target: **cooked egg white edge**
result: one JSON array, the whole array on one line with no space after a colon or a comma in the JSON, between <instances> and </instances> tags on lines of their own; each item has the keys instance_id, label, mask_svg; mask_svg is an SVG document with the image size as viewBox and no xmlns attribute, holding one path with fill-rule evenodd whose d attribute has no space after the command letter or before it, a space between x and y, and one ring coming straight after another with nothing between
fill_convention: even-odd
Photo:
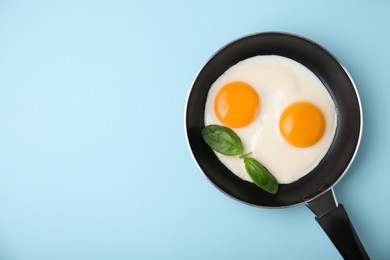
<instances>
[{"instance_id":1,"label":"cooked egg white edge","mask_svg":"<svg viewBox=\"0 0 390 260\"><path fill-rule=\"evenodd\" d=\"M275 177L279 183L284 184L293 182L303 177L316 167L329 149L334 137L337 124L337 114L333 100L323 84L315 74L301 64L288 58L274 55L256 56L242 61L231 67L214 82L209 91L205 109L205 125L214 124L222 124L215 115L213 106L215 96L221 87L232 81L243 81L254 87L259 95L261 103L259 113L253 122L246 127L233 129L241 139L244 147L244 153L253 152L251 156L263 164ZM308 101L319 107L325 116L326 126L322 139L314 145L307 148L298 148L291 145L281 136L279 129L279 119L284 109L293 103L301 101ZM235 156L227 156L216 153L221 162L231 171L239 177L247 181L251 180L245 169L243 160Z\"/></svg>"}]
</instances>

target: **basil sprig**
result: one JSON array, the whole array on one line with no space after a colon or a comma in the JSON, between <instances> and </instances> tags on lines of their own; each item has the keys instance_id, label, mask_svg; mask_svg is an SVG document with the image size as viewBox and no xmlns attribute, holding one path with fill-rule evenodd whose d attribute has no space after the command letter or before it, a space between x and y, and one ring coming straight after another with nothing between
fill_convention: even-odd
<instances>
[{"instance_id":1,"label":"basil sprig","mask_svg":"<svg viewBox=\"0 0 390 260\"><path fill-rule=\"evenodd\" d=\"M262 165L261 163L256 160L248 157L244 159L245 167L248 174L254 183L259 187L268 192L272 194L276 194L278 190L278 183L275 177L269 172L267 168Z\"/></svg>"},{"instance_id":2,"label":"basil sprig","mask_svg":"<svg viewBox=\"0 0 390 260\"><path fill-rule=\"evenodd\" d=\"M242 154L243 150L242 142L238 136L234 131L229 128L223 126L215 125L209 125L202 129L202 136L205 142L214 150L224 155L232 156L234 155L238 155Z\"/></svg>"},{"instance_id":3,"label":"basil sprig","mask_svg":"<svg viewBox=\"0 0 390 260\"><path fill-rule=\"evenodd\" d=\"M248 174L254 183L259 187L268 192L272 194L276 194L278 190L278 183L275 177L259 162L253 158L248 156L252 153L243 154L243 146L241 140L235 132L229 128L223 126L217 125L209 125L202 129L202 136L205 142L214 150L224 155L233 156L237 156L244 160L245 168Z\"/></svg>"}]
</instances>

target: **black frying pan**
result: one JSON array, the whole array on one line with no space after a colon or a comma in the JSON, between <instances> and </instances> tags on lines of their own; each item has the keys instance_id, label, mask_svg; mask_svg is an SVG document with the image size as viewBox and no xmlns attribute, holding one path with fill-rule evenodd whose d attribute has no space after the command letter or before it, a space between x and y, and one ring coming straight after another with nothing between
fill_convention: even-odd
<instances>
[{"instance_id":1,"label":"black frying pan","mask_svg":"<svg viewBox=\"0 0 390 260\"><path fill-rule=\"evenodd\" d=\"M342 178L355 156L360 140L362 128L362 117L360 100L353 82L345 68L337 61L335 57L317 43L299 36L285 33L269 32L256 34L241 38L228 44L215 53L199 72L191 88L187 102L185 124L189 146L197 163L203 172L214 185L226 194L242 202L260 207L277 208L306 204L316 215L317 220L344 258L351 259L368 259L368 255L364 249L342 205L337 203L333 193L332 187ZM203 140L201 136L201 130L204 126L204 110L208 91L213 82L228 68L242 60L257 55L278 55L290 58L304 65L317 75L329 92L336 106L338 123L334 140L329 150L318 166L307 175L294 183L280 186L277 195L269 194L251 183L242 180L228 170L217 158L211 149Z\"/></svg>"}]
</instances>

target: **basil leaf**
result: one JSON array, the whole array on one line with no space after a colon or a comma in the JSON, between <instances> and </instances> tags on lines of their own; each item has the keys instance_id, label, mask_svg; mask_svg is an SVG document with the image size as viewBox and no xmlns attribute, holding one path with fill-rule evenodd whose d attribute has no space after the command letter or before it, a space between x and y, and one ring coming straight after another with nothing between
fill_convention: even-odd
<instances>
[{"instance_id":1,"label":"basil leaf","mask_svg":"<svg viewBox=\"0 0 390 260\"><path fill-rule=\"evenodd\" d=\"M234 131L229 128L223 126L215 125L209 125L202 129L202 136L205 142L214 150L222 154L231 156L234 155L240 155L243 151L243 147L240 139Z\"/></svg>"},{"instance_id":2,"label":"basil leaf","mask_svg":"<svg viewBox=\"0 0 390 260\"><path fill-rule=\"evenodd\" d=\"M248 173L253 182L259 187L268 192L275 195L278 190L278 183L276 179L261 163L256 160L248 157L244 159L244 161L246 170Z\"/></svg>"}]
</instances>

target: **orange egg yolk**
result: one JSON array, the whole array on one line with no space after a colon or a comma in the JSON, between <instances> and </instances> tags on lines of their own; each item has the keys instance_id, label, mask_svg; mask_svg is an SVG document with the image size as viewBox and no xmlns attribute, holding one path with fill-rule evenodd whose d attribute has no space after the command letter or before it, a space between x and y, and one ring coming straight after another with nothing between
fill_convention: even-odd
<instances>
[{"instance_id":1,"label":"orange egg yolk","mask_svg":"<svg viewBox=\"0 0 390 260\"><path fill-rule=\"evenodd\" d=\"M308 147L313 145L317 143L322 137L324 133L326 124L324 116L320 109L314 105L308 102L298 102L291 105L285 109L281 116L279 124L281 135L292 145L298 147Z\"/></svg>"},{"instance_id":2,"label":"orange egg yolk","mask_svg":"<svg viewBox=\"0 0 390 260\"><path fill-rule=\"evenodd\" d=\"M222 87L217 94L214 101L214 109L217 116L220 121L225 125L229 127L236 128L240 128L245 126L252 122L257 115L260 102L259 97L254 89L249 85L243 82L231 82Z\"/></svg>"}]
</instances>

